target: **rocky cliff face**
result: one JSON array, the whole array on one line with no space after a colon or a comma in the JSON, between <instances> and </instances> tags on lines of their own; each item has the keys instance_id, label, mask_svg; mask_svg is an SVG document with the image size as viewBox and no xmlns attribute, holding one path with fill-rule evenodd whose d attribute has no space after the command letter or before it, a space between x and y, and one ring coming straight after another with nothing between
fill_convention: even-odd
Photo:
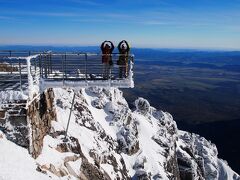
<instances>
[{"instance_id":1,"label":"rocky cliff face","mask_svg":"<svg viewBox=\"0 0 240 180\"><path fill-rule=\"evenodd\" d=\"M217 150L216 146L202 137L186 132L178 130L175 122L170 114L151 107L147 100L140 98L135 102L136 110L130 110L126 101L122 96L122 92L116 89L89 88L77 92L70 121L67 139L65 139L65 133L73 95L73 91L65 89L54 89L45 93L45 100L38 104L39 101L33 102L29 109L29 122L31 122L31 131L32 133L30 147L34 148L31 151L37 165L37 170L50 178L54 179L58 178L69 179L137 179L141 180L150 179L187 179L239 179L239 176L231 170L227 163L217 157Z\"/></svg>"},{"instance_id":2,"label":"rocky cliff face","mask_svg":"<svg viewBox=\"0 0 240 180\"><path fill-rule=\"evenodd\" d=\"M232 171L230 167L228 167L227 162L218 158L218 154L217 147L209 141L208 142L205 138L198 135L187 132L182 131L178 131L179 136L179 140L177 142L178 146L177 147L177 155L180 173L181 179L222 179L220 180L229 179L240 179L239 175Z\"/></svg>"},{"instance_id":3,"label":"rocky cliff face","mask_svg":"<svg viewBox=\"0 0 240 180\"><path fill-rule=\"evenodd\" d=\"M42 151L43 144L43 140L46 135L50 133L51 126L51 122L55 120L56 120L56 113L54 104L54 94L52 89L49 89L46 91L38 97L37 97L32 101L28 104L27 111L27 115L29 127L29 142L30 140L29 150L30 154L35 158L39 156Z\"/></svg>"},{"instance_id":4,"label":"rocky cliff face","mask_svg":"<svg viewBox=\"0 0 240 180\"><path fill-rule=\"evenodd\" d=\"M7 139L11 141L12 141L20 146L25 147L25 148L29 147L29 142L28 133L29 133L27 125L27 110L26 106L27 102L26 98L22 97L21 93L20 93L16 91L10 91L6 92L0 92L0 130L2 130L5 134Z\"/></svg>"}]
</instances>

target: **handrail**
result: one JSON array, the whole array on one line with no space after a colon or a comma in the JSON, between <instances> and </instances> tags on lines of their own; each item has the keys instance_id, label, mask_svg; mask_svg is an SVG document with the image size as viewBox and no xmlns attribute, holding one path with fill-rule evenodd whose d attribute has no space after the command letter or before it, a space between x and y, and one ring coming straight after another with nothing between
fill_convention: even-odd
<instances>
[{"instance_id":1,"label":"handrail","mask_svg":"<svg viewBox=\"0 0 240 180\"><path fill-rule=\"evenodd\" d=\"M86 55L90 56L88 55L102 55L102 53L98 52L100 53L82 52L61 52L45 51L35 51L19 50L0 50L0 56L2 52L3 53L17 53L21 54L23 53L27 53L31 55L40 54L44 54L61 55ZM125 55L127 54L123 54L112 52L114 53L108 54L111 55ZM128 56L134 56L134 55L129 53ZM105 55L107 55L106 53Z\"/></svg>"},{"instance_id":2,"label":"handrail","mask_svg":"<svg viewBox=\"0 0 240 180\"><path fill-rule=\"evenodd\" d=\"M110 54L94 53L72 52L61 53L47 51L38 53L37 52L29 51L0 50L0 63L7 63L10 68L9 71L1 71L0 76L3 80L3 82L17 82L17 78L21 89L28 87L30 93L31 89L35 89L51 87L60 87L64 86L73 87L84 87L95 86L93 85L104 87L108 86L121 87L133 87L133 73L132 73L134 54L124 54L114 53ZM111 56L114 65L109 66L106 64L102 63L102 57ZM127 64L117 63L122 57L127 60ZM31 57L23 53L28 53L32 55ZM3 54L10 52L14 54ZM22 57L22 53L27 57ZM32 92L31 97L34 96ZM62 83L58 82L62 80Z\"/></svg>"}]
</instances>

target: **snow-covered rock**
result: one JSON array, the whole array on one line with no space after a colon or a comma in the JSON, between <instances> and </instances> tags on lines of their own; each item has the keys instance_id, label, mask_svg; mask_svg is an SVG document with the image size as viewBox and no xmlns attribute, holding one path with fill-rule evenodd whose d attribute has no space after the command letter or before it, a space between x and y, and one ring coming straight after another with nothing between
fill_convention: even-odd
<instances>
[{"instance_id":1,"label":"snow-covered rock","mask_svg":"<svg viewBox=\"0 0 240 180\"><path fill-rule=\"evenodd\" d=\"M177 142L177 155L179 164L180 174L186 179L208 179L215 180L222 179L220 180L227 179L231 180L234 179L240 179L240 177L228 166L227 162L222 160L218 158L218 152L216 146L209 141L207 141L204 137L200 137L199 135L179 130L179 139Z\"/></svg>"},{"instance_id":2,"label":"snow-covered rock","mask_svg":"<svg viewBox=\"0 0 240 180\"><path fill-rule=\"evenodd\" d=\"M42 172L41 176L54 179L143 179L165 179L229 179L239 179L239 176L228 166L226 162L218 158L216 146L204 138L194 134L178 130L176 123L170 114L151 107L147 100L140 98L135 101L136 110L132 111L129 107L120 90L113 88L109 89L97 88L81 89L76 95L66 140L65 133L69 116L72 100L74 93L71 89L53 89L54 96L54 100L53 104L56 116L51 122L50 128L43 140L43 143L39 144L41 151L40 155L34 160L28 156L30 166L36 167L30 170L34 175L39 174L37 171ZM19 152L19 156L25 157L27 153ZM0 170L0 179L5 175ZM4 136L0 134L0 144ZM0 167L4 162L0 160Z\"/></svg>"},{"instance_id":3,"label":"snow-covered rock","mask_svg":"<svg viewBox=\"0 0 240 180\"><path fill-rule=\"evenodd\" d=\"M150 105L148 101L146 99L142 98L138 98L135 102L135 104L137 111L138 111L143 114L145 115L145 114L149 113L150 109Z\"/></svg>"},{"instance_id":4,"label":"snow-covered rock","mask_svg":"<svg viewBox=\"0 0 240 180\"><path fill-rule=\"evenodd\" d=\"M0 91L0 104L2 104L12 102L12 103L19 100L25 100L28 98L23 92L19 91L16 91L11 90L7 91Z\"/></svg>"}]
</instances>

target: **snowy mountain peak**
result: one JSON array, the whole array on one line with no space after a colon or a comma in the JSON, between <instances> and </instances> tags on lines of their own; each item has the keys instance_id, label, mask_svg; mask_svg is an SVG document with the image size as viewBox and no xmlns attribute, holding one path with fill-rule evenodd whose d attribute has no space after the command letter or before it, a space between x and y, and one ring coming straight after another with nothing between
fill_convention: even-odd
<instances>
[{"instance_id":1,"label":"snowy mountain peak","mask_svg":"<svg viewBox=\"0 0 240 180\"><path fill-rule=\"evenodd\" d=\"M46 97L53 97L45 103L45 112L39 113L48 125L50 126L36 133L33 126L32 132L32 147L34 152L36 149L41 153L36 153L36 159L31 161L36 163L36 169L45 177L55 179L150 179L237 179L240 178L235 172L234 173L224 160L219 159L216 146L204 138L194 134L178 130L176 123L170 114L151 107L148 101L142 98L138 98L135 102L136 110L131 110L119 89L113 88L108 89L100 88L82 89L76 93L74 105L67 136L67 140L64 138L74 92L69 89L55 89L45 92ZM0 137L0 144L8 140ZM6 179L4 175L0 171L0 179ZM38 137L44 134L43 139ZM35 121L34 126L39 126ZM30 115L30 117L37 119L36 117ZM37 174L33 179L37 179Z\"/></svg>"}]
</instances>

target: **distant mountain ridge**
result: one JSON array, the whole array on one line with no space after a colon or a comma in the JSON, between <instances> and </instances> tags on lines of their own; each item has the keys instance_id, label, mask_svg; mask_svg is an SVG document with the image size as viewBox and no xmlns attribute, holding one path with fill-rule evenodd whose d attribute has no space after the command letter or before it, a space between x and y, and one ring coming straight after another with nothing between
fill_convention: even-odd
<instances>
[{"instance_id":1,"label":"distant mountain ridge","mask_svg":"<svg viewBox=\"0 0 240 180\"><path fill-rule=\"evenodd\" d=\"M217 65L240 65L240 51L234 51L214 50L180 49L169 49L165 48L161 49L139 48L131 48L131 52L137 57L134 59L142 61L142 60L147 61L161 61L170 62L193 63L205 63ZM9 45L7 46L0 46L0 50L18 50L41 51L46 51L50 50L58 52L88 52L101 53L100 46L39 46L17 45ZM118 51L115 47L114 53Z\"/></svg>"}]
</instances>

